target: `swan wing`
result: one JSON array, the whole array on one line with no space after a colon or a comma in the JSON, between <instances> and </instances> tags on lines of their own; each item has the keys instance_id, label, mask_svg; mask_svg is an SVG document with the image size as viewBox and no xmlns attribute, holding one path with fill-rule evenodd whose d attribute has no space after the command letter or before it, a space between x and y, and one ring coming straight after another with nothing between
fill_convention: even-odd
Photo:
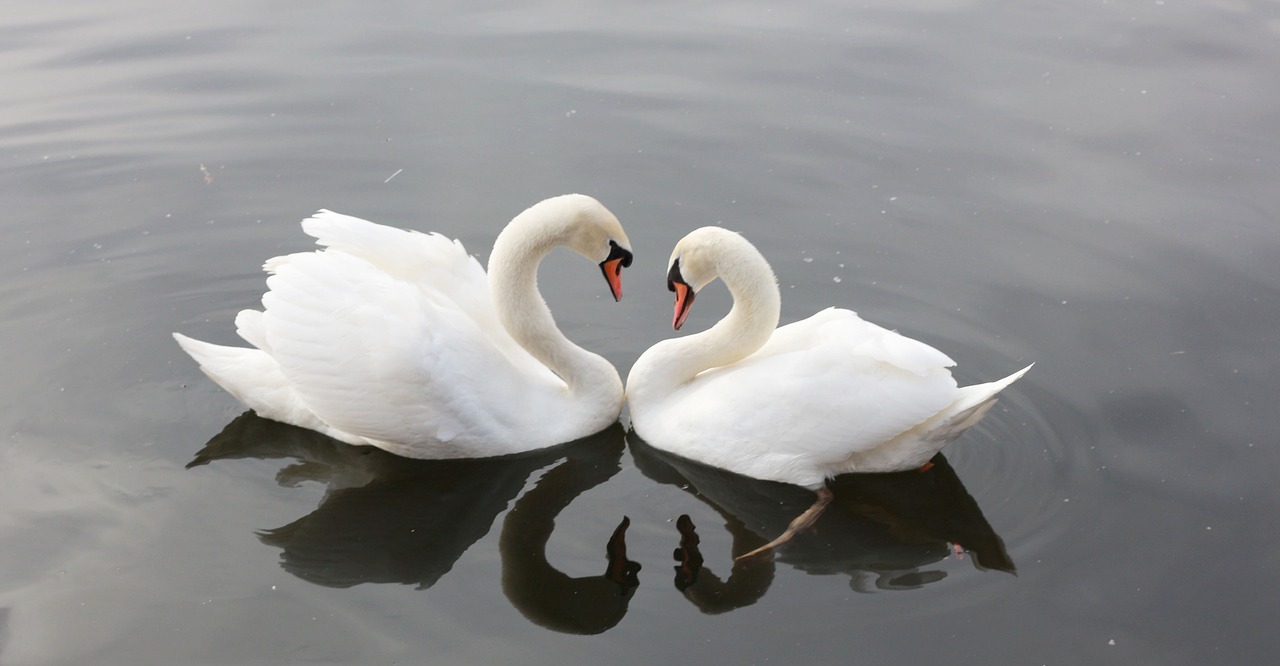
<instances>
[{"instance_id":1,"label":"swan wing","mask_svg":"<svg viewBox=\"0 0 1280 666\"><path fill-rule=\"evenodd\" d=\"M458 442L458 455L498 454L504 451L476 451L475 445L506 440L519 419L521 402L554 396L563 383L516 344L498 323L488 296L486 274L457 244L437 235L415 234L333 214L311 219L320 222L344 222L348 226L311 224L309 230L330 249L272 259L263 314L243 317L255 326L241 335L270 353L302 401L327 425L385 446L389 443L442 442L432 456L449 457L447 442Z\"/></svg>"},{"instance_id":2,"label":"swan wing","mask_svg":"<svg viewBox=\"0 0 1280 666\"><path fill-rule=\"evenodd\" d=\"M358 218L323 209L301 223L304 232L316 239L317 244L333 252L345 253L364 260L389 276L407 282L422 285L457 302L459 307L471 313L479 321L487 314L492 314L485 271L476 258L468 254L460 241L450 240L437 232L425 233L382 225Z\"/></svg>"},{"instance_id":3,"label":"swan wing","mask_svg":"<svg viewBox=\"0 0 1280 666\"><path fill-rule=\"evenodd\" d=\"M378 224L356 217L322 209L302 223L304 232L316 238L317 244L327 248L323 254L340 253L361 259L389 277L416 286L434 302L464 314L483 330L493 332L489 340L519 369L532 375L547 369L518 344L501 325L491 298L487 275L479 260L467 253L462 243L434 232L425 233ZM274 274L295 257L310 255L296 254L270 259L263 268Z\"/></svg>"},{"instance_id":4,"label":"swan wing","mask_svg":"<svg viewBox=\"0 0 1280 666\"><path fill-rule=\"evenodd\" d=\"M343 253L362 259L388 276L404 282L418 285L440 299L450 300L460 310L485 327L500 327L489 294L487 277L477 258L468 254L460 241L449 239L437 232L425 233L377 224L363 219L323 209L301 223L303 230L328 252ZM268 272L275 272L296 254L270 259L265 267Z\"/></svg>"},{"instance_id":5,"label":"swan wing","mask_svg":"<svg viewBox=\"0 0 1280 666\"><path fill-rule=\"evenodd\" d=\"M839 463L855 452L871 449L930 418L957 399L956 383L947 369L952 360L932 347L864 321L848 310L830 309L805 320L779 328L771 340L756 353L734 365L702 372L673 398L668 418L700 436L724 442L712 451L702 451L697 458L753 476L808 484L821 481L822 475L811 478L813 470Z\"/></svg>"}]
</instances>

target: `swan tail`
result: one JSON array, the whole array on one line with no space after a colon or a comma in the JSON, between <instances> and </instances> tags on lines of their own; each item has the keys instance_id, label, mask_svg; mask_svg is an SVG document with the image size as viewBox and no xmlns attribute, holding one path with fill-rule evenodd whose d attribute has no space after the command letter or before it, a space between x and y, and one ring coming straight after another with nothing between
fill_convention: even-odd
<instances>
[{"instance_id":1,"label":"swan tail","mask_svg":"<svg viewBox=\"0 0 1280 666\"><path fill-rule=\"evenodd\" d=\"M1002 379L991 382L959 388L960 397L949 406L913 430L929 441L938 443L934 453L951 441L957 438L982 419L997 402L997 395L1004 389L1023 376L1035 364L1033 364Z\"/></svg>"},{"instance_id":2,"label":"swan tail","mask_svg":"<svg viewBox=\"0 0 1280 666\"><path fill-rule=\"evenodd\" d=\"M960 397L938 416L943 417L934 430L942 441L949 441L959 436L979 421L996 402L999 393L1021 377L1033 367L1034 363L1002 379L991 382L959 388Z\"/></svg>"},{"instance_id":3,"label":"swan tail","mask_svg":"<svg viewBox=\"0 0 1280 666\"><path fill-rule=\"evenodd\" d=\"M948 406L923 422L875 448L853 454L835 469L835 473L856 472L892 472L919 468L950 442L959 437L980 421L996 403L998 394L1030 370L1033 364L1000 380L959 388L959 397Z\"/></svg>"},{"instance_id":4,"label":"swan tail","mask_svg":"<svg viewBox=\"0 0 1280 666\"><path fill-rule=\"evenodd\" d=\"M282 372L277 362L267 353L259 349L218 345L194 339L175 332L173 336L182 349L195 360L204 374L246 406L258 413L262 417L320 431L340 439L349 440L350 436L343 437L322 421L306 406Z\"/></svg>"}]
</instances>

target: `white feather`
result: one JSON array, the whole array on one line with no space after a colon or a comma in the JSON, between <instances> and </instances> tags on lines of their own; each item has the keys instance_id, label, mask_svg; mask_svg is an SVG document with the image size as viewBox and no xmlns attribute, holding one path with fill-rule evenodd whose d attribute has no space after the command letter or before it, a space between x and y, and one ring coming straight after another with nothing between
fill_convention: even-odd
<instances>
[{"instance_id":1,"label":"white feather","mask_svg":"<svg viewBox=\"0 0 1280 666\"><path fill-rule=\"evenodd\" d=\"M272 258L263 266L270 274L262 311L244 310L236 318L238 333L253 349L218 346L174 335L209 377L263 417L310 428L352 444L373 445L405 456L430 458L485 457L545 447L590 435L616 420L622 400L620 379L608 362L573 345L556 330L535 287L526 292L492 284L481 265L459 243L438 235L395 229L322 209L302 227L327 249ZM536 281L537 262L556 245L569 245L593 258L613 242L630 247L616 219L595 200L575 194L543 201L516 218L506 230L514 283ZM511 302L537 337L522 344L501 324L494 294ZM538 359L550 357L563 366L553 369Z\"/></svg>"},{"instance_id":2,"label":"white feather","mask_svg":"<svg viewBox=\"0 0 1280 666\"><path fill-rule=\"evenodd\" d=\"M804 320L777 328L781 298L772 269L752 245L733 232L711 227L692 232L678 244L672 259L689 285L704 285L719 275L734 294L734 308L721 322L706 332L657 344L641 356L631 371L627 387L633 429L651 445L691 459L752 477L814 487L840 473L896 471L918 467L979 419L1001 390L1025 373L1025 369L998 382L959 389L948 368L955 362L935 348L863 320L849 310L828 308Z\"/></svg>"}]
</instances>

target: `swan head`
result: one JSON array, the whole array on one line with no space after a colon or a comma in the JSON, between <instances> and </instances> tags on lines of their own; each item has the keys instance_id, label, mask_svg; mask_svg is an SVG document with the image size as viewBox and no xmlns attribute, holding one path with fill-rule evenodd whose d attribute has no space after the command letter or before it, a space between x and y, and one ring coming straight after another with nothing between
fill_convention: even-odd
<instances>
[{"instance_id":1,"label":"swan head","mask_svg":"<svg viewBox=\"0 0 1280 666\"><path fill-rule=\"evenodd\" d=\"M619 221L609 210L591 196L573 194L555 198L569 203L570 209L564 218L566 234L565 245L600 266L602 272L616 301L620 300L622 293L621 274L622 268L630 266L633 260L631 245Z\"/></svg>"},{"instance_id":2,"label":"swan head","mask_svg":"<svg viewBox=\"0 0 1280 666\"><path fill-rule=\"evenodd\" d=\"M679 330L685 321L698 292L721 275L722 266L732 265L737 257L759 257L758 251L741 235L723 228L707 226L697 229L688 234L677 243L670 258L667 280L669 290L676 294L672 328Z\"/></svg>"},{"instance_id":3,"label":"swan head","mask_svg":"<svg viewBox=\"0 0 1280 666\"><path fill-rule=\"evenodd\" d=\"M617 218L595 198L579 194L568 194L550 198L533 205L515 217L495 241L489 267L490 277L496 270L528 260L538 261L556 247L566 246L599 266L616 301L621 299L621 269L630 266L633 256L630 242Z\"/></svg>"}]
</instances>

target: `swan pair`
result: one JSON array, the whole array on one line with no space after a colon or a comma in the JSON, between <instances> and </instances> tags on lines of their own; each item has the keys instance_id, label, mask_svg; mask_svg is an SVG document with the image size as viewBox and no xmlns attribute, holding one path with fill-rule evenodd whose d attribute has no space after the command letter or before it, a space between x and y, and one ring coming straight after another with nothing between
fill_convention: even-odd
<instances>
[{"instance_id":1,"label":"swan pair","mask_svg":"<svg viewBox=\"0 0 1280 666\"><path fill-rule=\"evenodd\" d=\"M270 276L262 310L243 310L236 318L237 332L252 348L220 346L173 334L210 378L263 417L311 429L351 444L375 446L411 458L493 457L546 447L592 435L617 421L624 402L623 383L609 361L574 344L560 332L537 288L537 265L554 247L568 247L600 266L615 299L621 298L621 269L632 264L631 244L617 218L594 198L567 194L542 201L516 216L496 238L487 273L460 243L441 236L390 228L323 209L301 225L325 249L273 258L264 265ZM740 474L822 490L825 479L842 473L890 471L918 467L982 416L999 392L1027 370L993 383L958 388L948 369L953 361L934 348L864 321L848 310L830 309L779 329L780 296L774 273L759 252L740 235L714 226L693 231L678 243L669 263L668 285L676 293L674 327L680 329L698 292L719 276L735 297L731 313L708 331L655 344L635 362L626 389L634 431L655 447Z\"/></svg>"}]
</instances>

